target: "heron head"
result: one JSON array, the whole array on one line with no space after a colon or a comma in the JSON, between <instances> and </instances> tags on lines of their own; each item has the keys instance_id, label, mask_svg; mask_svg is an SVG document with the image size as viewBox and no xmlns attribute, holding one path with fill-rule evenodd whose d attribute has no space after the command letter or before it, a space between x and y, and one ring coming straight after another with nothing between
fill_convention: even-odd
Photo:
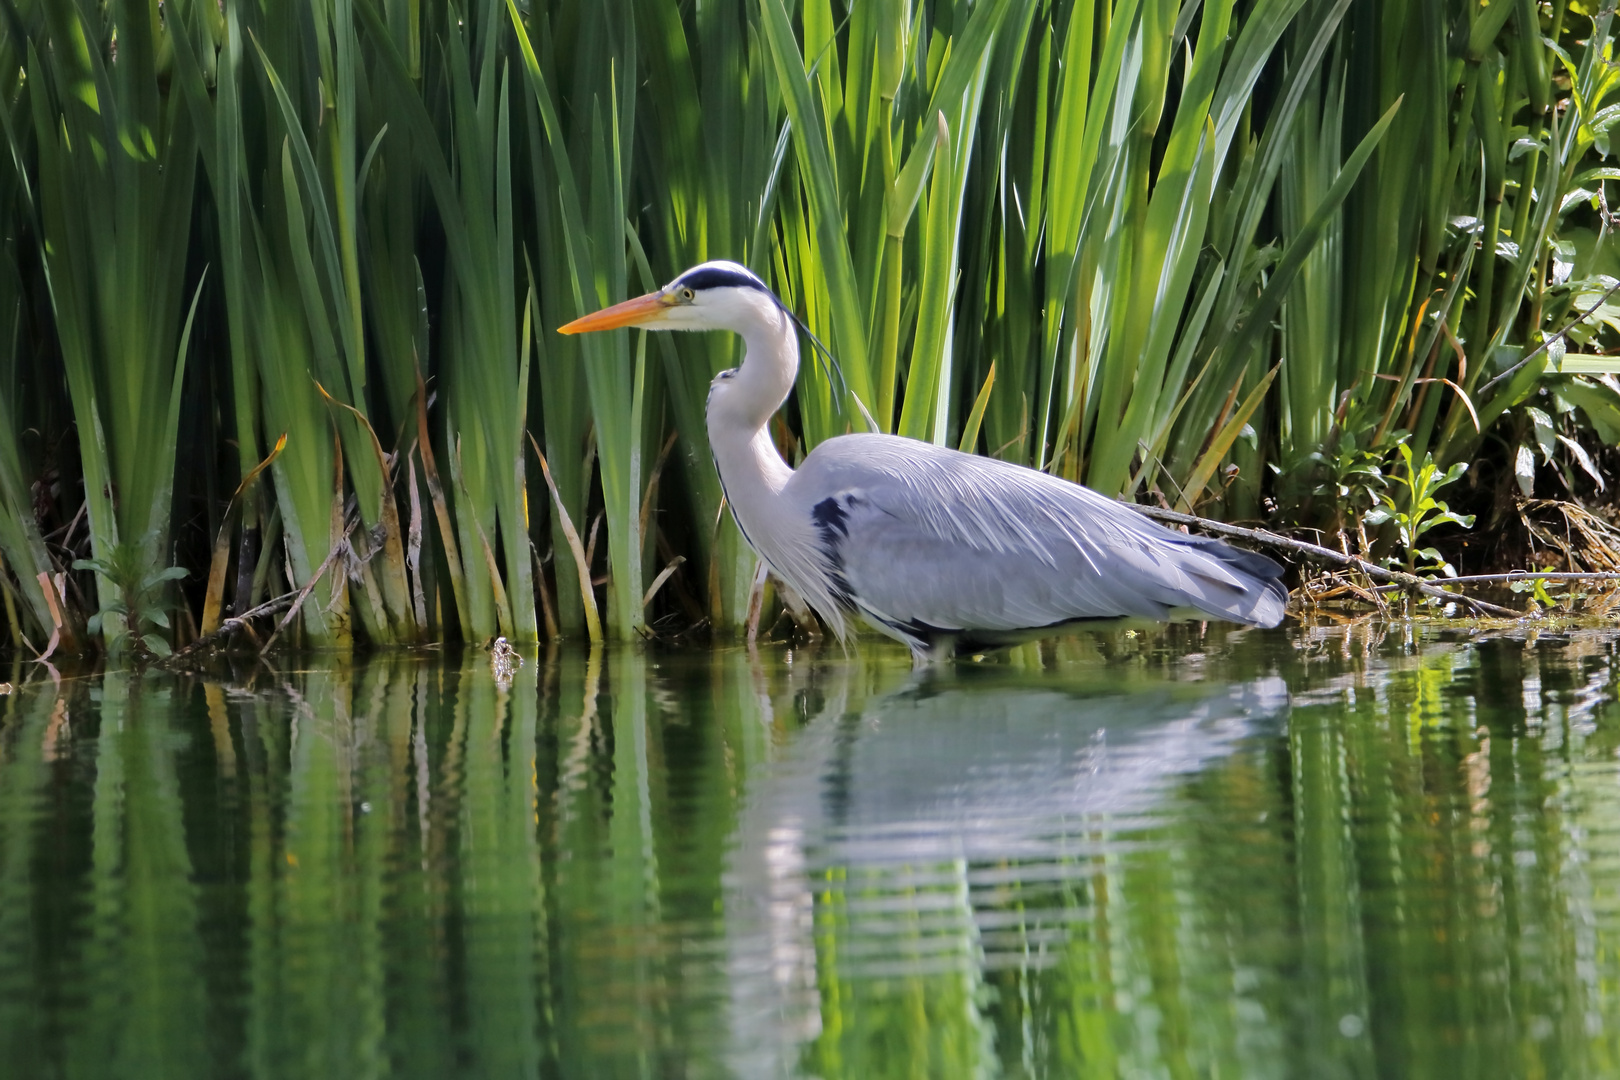
<instances>
[{"instance_id":1,"label":"heron head","mask_svg":"<svg viewBox=\"0 0 1620 1080\"><path fill-rule=\"evenodd\" d=\"M748 325L781 306L759 277L737 263L717 259L689 269L660 290L609 307L561 326L558 332L568 334L632 327L654 330L729 330L742 333Z\"/></svg>"}]
</instances>

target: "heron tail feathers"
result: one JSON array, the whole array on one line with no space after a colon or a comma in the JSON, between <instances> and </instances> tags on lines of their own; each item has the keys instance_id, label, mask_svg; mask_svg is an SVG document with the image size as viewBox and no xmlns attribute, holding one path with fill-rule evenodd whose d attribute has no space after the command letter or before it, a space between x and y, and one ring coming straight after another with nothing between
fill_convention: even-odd
<instances>
[{"instance_id":1,"label":"heron tail feathers","mask_svg":"<svg viewBox=\"0 0 1620 1080\"><path fill-rule=\"evenodd\" d=\"M1185 598L1190 605L1213 616L1264 627L1276 626L1284 616L1289 594L1281 579L1283 567L1264 555L1236 548L1218 540L1201 539L1197 542L1195 559L1204 565L1185 567L1205 588Z\"/></svg>"}]
</instances>

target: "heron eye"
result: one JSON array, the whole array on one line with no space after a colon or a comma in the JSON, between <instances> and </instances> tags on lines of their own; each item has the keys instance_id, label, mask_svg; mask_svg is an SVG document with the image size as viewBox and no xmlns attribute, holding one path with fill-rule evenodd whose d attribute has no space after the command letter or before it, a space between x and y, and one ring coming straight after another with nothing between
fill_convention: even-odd
<instances>
[{"instance_id":1,"label":"heron eye","mask_svg":"<svg viewBox=\"0 0 1620 1080\"><path fill-rule=\"evenodd\" d=\"M691 288L684 287L679 290L678 295L682 302L691 303L695 300L695 294Z\"/></svg>"}]
</instances>

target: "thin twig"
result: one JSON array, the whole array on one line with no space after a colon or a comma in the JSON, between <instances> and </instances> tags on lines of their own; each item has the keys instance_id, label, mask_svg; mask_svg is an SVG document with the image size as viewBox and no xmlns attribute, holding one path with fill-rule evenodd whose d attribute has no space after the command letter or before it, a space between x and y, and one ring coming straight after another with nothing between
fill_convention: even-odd
<instances>
[{"instance_id":1,"label":"thin twig","mask_svg":"<svg viewBox=\"0 0 1620 1080\"><path fill-rule=\"evenodd\" d=\"M1555 341L1561 340L1569 331L1584 321L1607 302L1620 288L1620 281L1604 293L1592 306L1547 338L1538 346L1511 367L1486 383L1476 392L1481 396L1502 381L1509 378L1543 351Z\"/></svg>"},{"instance_id":2,"label":"thin twig","mask_svg":"<svg viewBox=\"0 0 1620 1080\"><path fill-rule=\"evenodd\" d=\"M1249 529L1195 516L1157 508L1127 503L1130 508L1154 520L1198 527L1212 533L1242 539L1252 543L1288 551L1337 566L1354 568L1372 578L1397 585L1405 589L1443 600L1468 604L1480 613L1515 619L1524 617L1522 613L1457 593L1447 592L1413 575L1385 569L1358 557L1345 554L1332 549L1288 538L1266 530Z\"/></svg>"}]
</instances>

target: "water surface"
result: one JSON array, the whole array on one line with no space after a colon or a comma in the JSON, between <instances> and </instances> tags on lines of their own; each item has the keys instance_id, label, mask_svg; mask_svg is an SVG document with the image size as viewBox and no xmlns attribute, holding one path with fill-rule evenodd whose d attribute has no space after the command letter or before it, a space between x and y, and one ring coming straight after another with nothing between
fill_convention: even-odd
<instances>
[{"instance_id":1,"label":"water surface","mask_svg":"<svg viewBox=\"0 0 1620 1080\"><path fill-rule=\"evenodd\" d=\"M1313 1077L1602 1076L1620 1073L1620 638L1606 632L1474 632L1362 625L1243 633L1189 628L1075 639L919 677L897 651L558 652L530 657L507 683L480 652L307 662L203 676L13 672L0 711L0 1066L6 1077Z\"/></svg>"}]
</instances>

